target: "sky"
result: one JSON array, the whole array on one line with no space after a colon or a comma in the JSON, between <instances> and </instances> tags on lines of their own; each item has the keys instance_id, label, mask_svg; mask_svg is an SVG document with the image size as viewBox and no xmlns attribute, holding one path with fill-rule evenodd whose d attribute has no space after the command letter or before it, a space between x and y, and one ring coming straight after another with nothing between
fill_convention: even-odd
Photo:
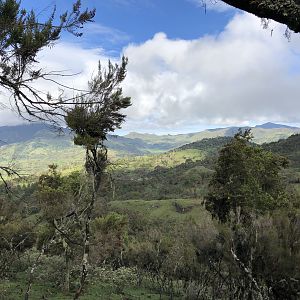
<instances>
[{"instance_id":1,"label":"sky","mask_svg":"<svg viewBox=\"0 0 300 300\"><path fill-rule=\"evenodd\" d=\"M77 38L65 32L60 41L53 48L44 50L39 55L40 65L47 70L64 70L80 74L74 77L64 79L63 83L75 88L84 88L86 83L97 68L98 61L105 65L109 59L118 63L122 55L127 56L129 60L127 76L122 86L125 96L131 96L133 105L125 111L127 118L121 133L133 131L155 133L178 133L195 132L207 128L255 125L270 121L300 126L300 101L297 97L300 93L300 35L293 34L290 41L284 36L285 26L272 22L264 29L259 18L232 8L219 1L207 0L204 6L202 0L86 0L81 2L83 7L96 8L96 16L94 22L84 27L82 38ZM73 0L47 1L22 0L22 7L34 10L41 20L49 15L56 4L58 13L71 8ZM0 125L10 125L22 122L13 111L0 107ZM50 86L45 83L40 83L39 89L55 91L56 87ZM0 98L2 103L6 102Z\"/></svg>"}]
</instances>

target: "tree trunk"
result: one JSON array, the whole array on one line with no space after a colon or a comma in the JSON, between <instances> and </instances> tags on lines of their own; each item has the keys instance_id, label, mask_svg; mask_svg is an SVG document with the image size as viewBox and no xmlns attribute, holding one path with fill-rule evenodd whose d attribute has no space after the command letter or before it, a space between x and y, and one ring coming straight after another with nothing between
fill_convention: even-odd
<instances>
[{"instance_id":1,"label":"tree trunk","mask_svg":"<svg viewBox=\"0 0 300 300\"><path fill-rule=\"evenodd\" d=\"M90 250L90 236L91 234L90 229L90 225L91 219L95 204L97 191L99 190L100 184L100 180L99 176L97 176L93 175L93 188L91 200L86 210L86 217L84 227L83 249L82 268L81 272L80 285L75 294L73 300L79 299L79 298L83 291L88 273L89 254Z\"/></svg>"},{"instance_id":2,"label":"tree trunk","mask_svg":"<svg viewBox=\"0 0 300 300\"><path fill-rule=\"evenodd\" d=\"M288 28L296 33L300 32L300 0L221 0L230 5L245 11L253 14L261 18L271 19L288 26Z\"/></svg>"},{"instance_id":3,"label":"tree trunk","mask_svg":"<svg viewBox=\"0 0 300 300\"><path fill-rule=\"evenodd\" d=\"M65 252L65 256L66 270L65 274L64 291L67 293L69 293L70 289L70 255L68 247L66 247Z\"/></svg>"},{"instance_id":4,"label":"tree trunk","mask_svg":"<svg viewBox=\"0 0 300 300\"><path fill-rule=\"evenodd\" d=\"M33 280L33 275L38 265L39 261L41 257L44 253L46 248L45 244L44 244L36 260L31 268L29 276L29 278L26 292L24 296L24 300L29 300L29 297L32 286Z\"/></svg>"},{"instance_id":5,"label":"tree trunk","mask_svg":"<svg viewBox=\"0 0 300 300\"><path fill-rule=\"evenodd\" d=\"M87 212L87 217L85 222L84 237L83 255L82 262L82 268L81 272L80 285L75 294L74 299L74 300L79 299L79 298L83 291L86 280L88 273L88 267L90 244L90 229L91 213L92 211L89 207L89 212ZM93 199L90 204L91 205L93 206L94 200L94 194L92 197Z\"/></svg>"}]
</instances>

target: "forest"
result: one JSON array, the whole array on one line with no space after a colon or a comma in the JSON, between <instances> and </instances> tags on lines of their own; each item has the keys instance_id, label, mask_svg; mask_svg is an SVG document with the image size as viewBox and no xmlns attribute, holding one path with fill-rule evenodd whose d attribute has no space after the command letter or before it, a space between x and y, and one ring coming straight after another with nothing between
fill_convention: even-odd
<instances>
[{"instance_id":1,"label":"forest","mask_svg":"<svg viewBox=\"0 0 300 300\"><path fill-rule=\"evenodd\" d=\"M0 1L0 87L8 93L17 115L27 121L36 121L32 125L16 128L0 127L0 300L26 299L124 299L184 299L188 300L213 299L256 299L263 300L300 299L300 128L269 123L254 127L234 127L208 130L201 133L158 136L135 133L113 137L126 121L126 112L136 100L125 94L122 88L130 61L123 55L118 63L110 61L105 65L99 62L97 72L93 72L84 90L64 86L56 80L70 75L46 71L38 65L38 53L45 48L51 49L66 34L80 39L86 25L93 21L96 11L83 8L79 0L69 10L57 16L55 7L48 19L40 21L34 11L27 11L15 0ZM272 18L287 25L289 29L298 32L297 22L293 22L293 15L279 1L278 14L274 14L274 8L265 0L258 9L253 3L240 5L238 1L223 1L241 8L263 17ZM36 88L35 82L46 81L72 91L72 96L62 89L59 94L43 93ZM298 1L291 1L290 5L299 7ZM20 170L13 164L20 159ZM52 126L48 132L44 124Z\"/></svg>"}]
</instances>

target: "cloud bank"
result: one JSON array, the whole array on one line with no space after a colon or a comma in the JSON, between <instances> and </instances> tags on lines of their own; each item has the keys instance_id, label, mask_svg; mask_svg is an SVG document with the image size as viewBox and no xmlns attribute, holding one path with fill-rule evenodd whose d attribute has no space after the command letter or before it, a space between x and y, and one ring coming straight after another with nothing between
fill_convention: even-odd
<instances>
[{"instance_id":1,"label":"cloud bank","mask_svg":"<svg viewBox=\"0 0 300 300\"><path fill-rule=\"evenodd\" d=\"M250 122L276 121L287 122L300 122L300 102L298 98L300 91L300 38L294 34L290 43L283 35L285 28L280 25L272 23L269 30L263 30L259 19L249 14L237 14L220 35L213 36L209 35L195 40L171 40L163 33L158 33L150 40L140 45L130 45L124 50L129 59L128 77L126 82L125 91L133 97L133 106L130 112L130 118L136 121L148 120L149 127L170 128L176 126L180 127L192 124L246 124Z\"/></svg>"},{"instance_id":2,"label":"cloud bank","mask_svg":"<svg viewBox=\"0 0 300 300\"><path fill-rule=\"evenodd\" d=\"M186 128L195 127L227 125L237 125L270 121L300 123L300 101L298 96L300 92L300 35L293 35L290 43L284 36L285 27L275 23L270 24L269 30L263 30L259 18L246 14L237 14L220 34L204 36L194 40L171 40L163 33L158 33L151 39L139 45L130 44L124 50L124 54L129 57L128 74L124 84L124 93L132 97L133 106L126 111L128 118L124 128L130 130L151 132L174 129L181 132ZM68 70L82 73L78 76L64 79L64 83L77 88L84 88L92 72L96 70L99 58L105 64L109 56L101 49L84 49L79 45L61 43L52 49L46 50L41 56L41 65L50 70ZM5 110L0 111L0 126L12 120L11 114L5 118ZM54 92L58 89L42 82L40 87L44 90L51 88Z\"/></svg>"}]
</instances>

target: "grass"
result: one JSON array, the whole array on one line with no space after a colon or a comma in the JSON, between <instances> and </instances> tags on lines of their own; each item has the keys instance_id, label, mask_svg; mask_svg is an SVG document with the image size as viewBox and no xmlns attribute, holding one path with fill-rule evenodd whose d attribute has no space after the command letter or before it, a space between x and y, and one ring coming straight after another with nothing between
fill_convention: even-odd
<instances>
[{"instance_id":1,"label":"grass","mask_svg":"<svg viewBox=\"0 0 300 300\"><path fill-rule=\"evenodd\" d=\"M181 223L191 219L197 220L201 220L201 222L211 222L211 218L209 213L207 212L199 199L169 199L165 200L136 200L118 201L114 201L110 202L110 209L113 210L125 212L127 211L140 214L146 216L149 221L162 221L170 223L176 222L177 223Z\"/></svg>"},{"instance_id":2,"label":"grass","mask_svg":"<svg viewBox=\"0 0 300 300\"><path fill-rule=\"evenodd\" d=\"M157 167L162 167L169 168L174 167L183 163L189 160L195 161L204 159L205 155L203 151L195 149L185 149L187 150L173 151L157 155L140 156L134 157L129 157L125 159L120 159L114 163L116 170L121 170L132 171L138 169L142 169L153 170Z\"/></svg>"},{"instance_id":3,"label":"grass","mask_svg":"<svg viewBox=\"0 0 300 300\"><path fill-rule=\"evenodd\" d=\"M125 287L122 293L117 293L115 288L113 288L110 284L101 282L96 282L88 287L87 291L79 298L82 300L129 300L150 300L148 299L156 300L163 299L165 300L170 299L166 296L163 296L160 298L159 294L152 291L148 289L141 287ZM34 283L31 290L29 300L39 300L43 299L52 300L69 300L73 299L74 293L65 294L52 287L45 284L40 284ZM9 281L4 282L0 282L0 300L23 300L27 288L26 281Z\"/></svg>"}]
</instances>

